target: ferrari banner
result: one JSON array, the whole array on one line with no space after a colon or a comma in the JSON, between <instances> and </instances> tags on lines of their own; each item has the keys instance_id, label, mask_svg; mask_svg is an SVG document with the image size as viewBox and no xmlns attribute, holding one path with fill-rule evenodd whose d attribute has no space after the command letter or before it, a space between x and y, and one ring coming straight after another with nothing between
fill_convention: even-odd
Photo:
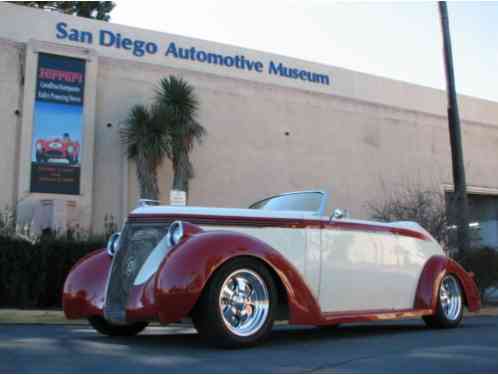
<instances>
[{"instance_id":1,"label":"ferrari banner","mask_svg":"<svg viewBox=\"0 0 498 375\"><path fill-rule=\"evenodd\" d=\"M83 115L85 72L85 60L49 54L40 53L38 63L34 115L32 146L31 181L31 192L70 194L76 195L80 193L80 165L82 141Z\"/></svg>"}]
</instances>

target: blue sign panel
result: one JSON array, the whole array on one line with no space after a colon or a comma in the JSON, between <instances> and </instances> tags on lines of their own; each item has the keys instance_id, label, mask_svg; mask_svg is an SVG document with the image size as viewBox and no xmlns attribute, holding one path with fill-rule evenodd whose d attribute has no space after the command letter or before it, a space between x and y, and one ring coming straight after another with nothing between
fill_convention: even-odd
<instances>
[{"instance_id":1,"label":"blue sign panel","mask_svg":"<svg viewBox=\"0 0 498 375\"><path fill-rule=\"evenodd\" d=\"M85 75L85 60L62 56L40 53L38 62L32 145L31 184L31 192L67 194L80 194L80 160L82 140L83 106Z\"/></svg>"}]
</instances>

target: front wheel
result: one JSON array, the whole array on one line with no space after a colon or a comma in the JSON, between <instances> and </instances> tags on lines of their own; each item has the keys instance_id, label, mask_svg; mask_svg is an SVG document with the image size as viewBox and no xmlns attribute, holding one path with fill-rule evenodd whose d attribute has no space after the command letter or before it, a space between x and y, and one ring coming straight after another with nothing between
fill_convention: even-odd
<instances>
[{"instance_id":1,"label":"front wheel","mask_svg":"<svg viewBox=\"0 0 498 375\"><path fill-rule=\"evenodd\" d=\"M432 328L454 328L458 326L462 319L463 313L463 299L460 285L457 279L452 274L446 274L443 278L439 287L437 308L435 314L430 316L424 316L423 319L428 326Z\"/></svg>"},{"instance_id":2,"label":"front wheel","mask_svg":"<svg viewBox=\"0 0 498 375\"><path fill-rule=\"evenodd\" d=\"M227 348L250 346L260 342L268 336L273 326L274 314L277 302L277 290L272 276L265 265L255 260L244 258L234 260L224 265L214 275L205 289L192 315L193 323L200 335L215 345Z\"/></svg>"},{"instance_id":3,"label":"front wheel","mask_svg":"<svg viewBox=\"0 0 498 375\"><path fill-rule=\"evenodd\" d=\"M110 336L135 336L146 328L148 324L147 322L138 322L125 325L116 325L109 322L102 317L99 316L89 317L88 319L91 326L98 332L105 335Z\"/></svg>"}]
</instances>

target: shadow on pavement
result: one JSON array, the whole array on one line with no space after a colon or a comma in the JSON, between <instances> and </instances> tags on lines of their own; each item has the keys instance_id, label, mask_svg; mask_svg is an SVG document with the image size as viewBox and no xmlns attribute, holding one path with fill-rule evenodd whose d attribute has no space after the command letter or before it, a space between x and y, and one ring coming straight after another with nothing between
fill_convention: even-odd
<instances>
[{"instance_id":1,"label":"shadow on pavement","mask_svg":"<svg viewBox=\"0 0 498 375\"><path fill-rule=\"evenodd\" d=\"M274 346L305 342L315 342L333 340L350 340L356 338L361 338L383 336L405 335L410 333L431 332L423 323L401 324L388 324L345 325L334 328L330 327L280 326L275 327L268 340L260 346ZM209 350L213 347L203 341L193 328L174 327L155 327L147 329L144 333L134 337L116 338L103 336L89 328L88 333L79 339L84 340L97 340L101 342L117 343L132 346L136 344L142 348L152 349L156 347L164 350L172 347L177 348L181 347L202 350ZM458 329L473 328L467 325Z\"/></svg>"}]
</instances>

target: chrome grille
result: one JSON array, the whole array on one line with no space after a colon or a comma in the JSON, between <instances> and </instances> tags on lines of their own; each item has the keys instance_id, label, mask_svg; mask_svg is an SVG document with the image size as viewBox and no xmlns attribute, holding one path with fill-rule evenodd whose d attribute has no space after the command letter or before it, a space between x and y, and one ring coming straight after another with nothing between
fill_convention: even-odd
<instances>
[{"instance_id":1,"label":"chrome grille","mask_svg":"<svg viewBox=\"0 0 498 375\"><path fill-rule=\"evenodd\" d=\"M111 322L118 324L126 323L126 308L128 301L129 293L135 279L142 266L153 249L165 235L168 229L169 223L153 224L133 223L126 225L121 234L119 248L117 252L114 256L108 281L106 293L106 300L104 308L104 317Z\"/></svg>"}]
</instances>

